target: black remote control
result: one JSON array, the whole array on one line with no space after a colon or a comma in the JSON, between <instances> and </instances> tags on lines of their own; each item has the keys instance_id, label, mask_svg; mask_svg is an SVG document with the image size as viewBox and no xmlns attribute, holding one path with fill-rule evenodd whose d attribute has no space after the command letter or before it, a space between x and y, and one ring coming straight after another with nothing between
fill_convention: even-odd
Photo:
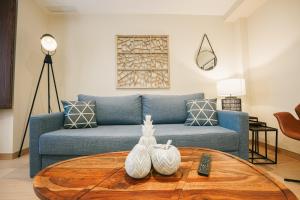
<instances>
[{"instance_id":1,"label":"black remote control","mask_svg":"<svg viewBox=\"0 0 300 200\"><path fill-rule=\"evenodd\" d=\"M204 176L209 176L211 165L211 155L209 154L202 154L201 160L199 164L198 170L198 174Z\"/></svg>"}]
</instances>

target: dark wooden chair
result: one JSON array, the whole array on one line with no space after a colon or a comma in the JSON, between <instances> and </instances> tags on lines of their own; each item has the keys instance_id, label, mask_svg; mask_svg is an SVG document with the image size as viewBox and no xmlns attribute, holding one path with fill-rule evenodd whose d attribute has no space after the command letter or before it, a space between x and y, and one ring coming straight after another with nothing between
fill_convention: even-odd
<instances>
[{"instance_id":1,"label":"dark wooden chair","mask_svg":"<svg viewBox=\"0 0 300 200\"><path fill-rule=\"evenodd\" d=\"M277 119L279 124L280 130L281 128L282 133L288 137L292 138L296 140L300 140L300 104L295 108L295 111L297 114L299 118L299 119L296 119L291 113L287 112L282 112L274 113L274 115ZM300 182L300 180L290 179L285 178L284 180L287 181L296 182Z\"/></svg>"}]
</instances>

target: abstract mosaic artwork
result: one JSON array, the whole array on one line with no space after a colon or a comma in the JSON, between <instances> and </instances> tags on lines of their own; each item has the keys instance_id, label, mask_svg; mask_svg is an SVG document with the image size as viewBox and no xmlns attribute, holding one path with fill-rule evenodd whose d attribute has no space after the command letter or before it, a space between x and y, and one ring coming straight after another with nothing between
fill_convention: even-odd
<instances>
[{"instance_id":1,"label":"abstract mosaic artwork","mask_svg":"<svg viewBox=\"0 0 300 200\"><path fill-rule=\"evenodd\" d=\"M169 60L168 39L168 35L116 35L117 71L117 88L170 88L169 67Z\"/></svg>"}]
</instances>

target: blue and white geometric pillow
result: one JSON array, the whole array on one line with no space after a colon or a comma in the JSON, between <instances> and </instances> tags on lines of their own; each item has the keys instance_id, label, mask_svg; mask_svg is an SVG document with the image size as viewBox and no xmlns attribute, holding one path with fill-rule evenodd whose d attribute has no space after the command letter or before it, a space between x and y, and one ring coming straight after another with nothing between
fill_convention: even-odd
<instances>
[{"instance_id":1,"label":"blue and white geometric pillow","mask_svg":"<svg viewBox=\"0 0 300 200\"><path fill-rule=\"evenodd\" d=\"M218 125L218 121L216 107L217 99L197 99L195 100L187 100L186 103L186 107L188 115L186 120L185 125L190 126L214 126Z\"/></svg>"},{"instance_id":2,"label":"blue and white geometric pillow","mask_svg":"<svg viewBox=\"0 0 300 200\"><path fill-rule=\"evenodd\" d=\"M96 102L94 101L62 101L62 102L64 109L64 128L69 129L90 128L98 127L97 126L96 118L95 114L96 106Z\"/></svg>"}]
</instances>

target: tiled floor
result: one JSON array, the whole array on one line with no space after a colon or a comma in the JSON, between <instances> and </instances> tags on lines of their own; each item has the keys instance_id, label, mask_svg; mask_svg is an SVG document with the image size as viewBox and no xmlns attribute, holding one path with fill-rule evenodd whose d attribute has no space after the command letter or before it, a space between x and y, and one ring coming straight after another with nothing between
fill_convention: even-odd
<instances>
[{"instance_id":1,"label":"tiled floor","mask_svg":"<svg viewBox=\"0 0 300 200\"><path fill-rule=\"evenodd\" d=\"M32 186L32 179L29 178L28 173L28 154L18 159L12 160L0 161L0 200L16 200L20 199L25 200L33 200L37 199L33 191ZM300 179L300 161L286 155L279 153L279 161L277 165L256 165L263 169L268 171L270 175L283 182L283 177L292 177ZM285 182L285 185L296 194L300 200L300 183L291 183Z\"/></svg>"}]
</instances>

